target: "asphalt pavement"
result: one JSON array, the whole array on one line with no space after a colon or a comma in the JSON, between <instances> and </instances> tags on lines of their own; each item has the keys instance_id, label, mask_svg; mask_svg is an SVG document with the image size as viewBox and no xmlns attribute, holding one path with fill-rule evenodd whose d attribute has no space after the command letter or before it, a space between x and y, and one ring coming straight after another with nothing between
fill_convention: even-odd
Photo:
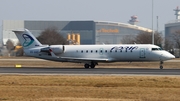
<instances>
[{"instance_id":1,"label":"asphalt pavement","mask_svg":"<svg viewBox=\"0 0 180 101\"><path fill-rule=\"evenodd\" d=\"M159 69L141 68L96 68L92 69L78 68L55 68L51 67L47 68L37 67L26 67L22 68L8 67L0 67L0 74L17 74L32 75L30 74L37 75L105 75L103 74L112 75L180 75L180 69Z\"/></svg>"}]
</instances>

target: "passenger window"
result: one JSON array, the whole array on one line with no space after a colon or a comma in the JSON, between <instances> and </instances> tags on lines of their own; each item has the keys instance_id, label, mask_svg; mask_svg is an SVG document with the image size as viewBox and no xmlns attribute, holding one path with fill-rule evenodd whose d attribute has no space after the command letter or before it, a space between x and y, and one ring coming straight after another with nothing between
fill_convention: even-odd
<instances>
[{"instance_id":1,"label":"passenger window","mask_svg":"<svg viewBox=\"0 0 180 101\"><path fill-rule=\"evenodd\" d=\"M86 50L86 53L88 53L88 50Z\"/></svg>"},{"instance_id":2,"label":"passenger window","mask_svg":"<svg viewBox=\"0 0 180 101\"><path fill-rule=\"evenodd\" d=\"M109 51L112 52L112 50Z\"/></svg>"},{"instance_id":3,"label":"passenger window","mask_svg":"<svg viewBox=\"0 0 180 101\"><path fill-rule=\"evenodd\" d=\"M114 51L117 52L117 50Z\"/></svg>"},{"instance_id":4,"label":"passenger window","mask_svg":"<svg viewBox=\"0 0 180 101\"><path fill-rule=\"evenodd\" d=\"M104 51L107 53L107 50Z\"/></svg>"},{"instance_id":5,"label":"passenger window","mask_svg":"<svg viewBox=\"0 0 180 101\"><path fill-rule=\"evenodd\" d=\"M83 53L83 50L81 50L81 53Z\"/></svg>"},{"instance_id":6,"label":"passenger window","mask_svg":"<svg viewBox=\"0 0 180 101\"><path fill-rule=\"evenodd\" d=\"M75 51L78 52L78 50Z\"/></svg>"},{"instance_id":7,"label":"passenger window","mask_svg":"<svg viewBox=\"0 0 180 101\"><path fill-rule=\"evenodd\" d=\"M93 50L91 50L91 53L93 53Z\"/></svg>"},{"instance_id":8,"label":"passenger window","mask_svg":"<svg viewBox=\"0 0 180 101\"><path fill-rule=\"evenodd\" d=\"M96 49L96 54L98 52Z\"/></svg>"}]
</instances>

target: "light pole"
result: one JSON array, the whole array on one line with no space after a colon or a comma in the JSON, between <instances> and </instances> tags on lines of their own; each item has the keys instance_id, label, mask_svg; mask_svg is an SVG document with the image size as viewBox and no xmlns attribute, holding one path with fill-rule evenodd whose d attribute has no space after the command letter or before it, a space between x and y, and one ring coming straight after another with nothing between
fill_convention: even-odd
<instances>
[{"instance_id":1,"label":"light pole","mask_svg":"<svg viewBox=\"0 0 180 101\"><path fill-rule=\"evenodd\" d=\"M152 44L154 44L154 32L153 29L154 31L153 26L153 0L152 1Z\"/></svg>"},{"instance_id":2,"label":"light pole","mask_svg":"<svg viewBox=\"0 0 180 101\"><path fill-rule=\"evenodd\" d=\"M157 15L157 34L159 30L159 24L158 23L159 17Z\"/></svg>"}]
</instances>

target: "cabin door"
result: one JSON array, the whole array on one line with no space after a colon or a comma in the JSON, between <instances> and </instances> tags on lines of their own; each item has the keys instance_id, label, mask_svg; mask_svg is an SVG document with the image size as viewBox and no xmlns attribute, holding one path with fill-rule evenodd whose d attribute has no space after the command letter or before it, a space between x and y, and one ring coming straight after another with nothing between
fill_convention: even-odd
<instances>
[{"instance_id":1,"label":"cabin door","mask_svg":"<svg viewBox=\"0 0 180 101\"><path fill-rule=\"evenodd\" d=\"M146 58L145 55L145 50L146 49L142 48L140 50L140 58Z\"/></svg>"}]
</instances>

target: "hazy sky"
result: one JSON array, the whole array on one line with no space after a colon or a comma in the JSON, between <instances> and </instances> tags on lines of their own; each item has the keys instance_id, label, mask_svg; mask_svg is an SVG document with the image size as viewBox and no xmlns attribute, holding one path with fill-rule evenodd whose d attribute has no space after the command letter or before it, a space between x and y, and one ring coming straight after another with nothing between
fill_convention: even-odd
<instances>
[{"instance_id":1,"label":"hazy sky","mask_svg":"<svg viewBox=\"0 0 180 101\"><path fill-rule=\"evenodd\" d=\"M139 20L140 21L138 25L143 27L152 28L152 0L0 0L0 20L2 24L2 20L57 20L61 21L61 20L65 21L72 20L94 20L107 21L118 22L127 23L129 19L130 21L130 16L135 15L137 15ZM154 29L158 29L156 25L157 21L156 16L159 16L159 30L164 30L164 24L168 22L168 21L175 20L175 17L173 9L174 9L178 6L180 6L180 0L154 0Z\"/></svg>"}]
</instances>

